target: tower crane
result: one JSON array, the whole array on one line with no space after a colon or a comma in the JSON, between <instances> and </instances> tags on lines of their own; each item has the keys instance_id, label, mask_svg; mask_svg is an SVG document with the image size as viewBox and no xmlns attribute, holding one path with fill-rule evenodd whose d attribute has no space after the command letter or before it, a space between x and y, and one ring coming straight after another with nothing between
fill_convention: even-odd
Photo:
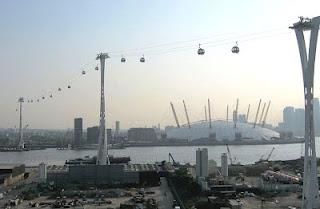
<instances>
[{"instance_id":1,"label":"tower crane","mask_svg":"<svg viewBox=\"0 0 320 209\"><path fill-rule=\"evenodd\" d=\"M188 125L189 130L191 127L189 118L186 106L184 99L183 102L185 112Z\"/></svg>"},{"instance_id":2,"label":"tower crane","mask_svg":"<svg viewBox=\"0 0 320 209\"><path fill-rule=\"evenodd\" d=\"M269 101L265 114L263 119L262 126L263 128L265 126L266 122L267 116L271 102L272 101Z\"/></svg>"},{"instance_id":3,"label":"tower crane","mask_svg":"<svg viewBox=\"0 0 320 209\"><path fill-rule=\"evenodd\" d=\"M172 110L175 120L177 127L178 128L180 128L180 126L176 112L172 102L170 102Z\"/></svg>"}]
</instances>

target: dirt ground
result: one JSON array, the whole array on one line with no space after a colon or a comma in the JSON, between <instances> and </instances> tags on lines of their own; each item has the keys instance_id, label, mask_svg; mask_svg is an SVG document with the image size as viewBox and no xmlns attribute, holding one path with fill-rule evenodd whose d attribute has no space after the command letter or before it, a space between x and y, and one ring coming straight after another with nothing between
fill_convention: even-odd
<instances>
[{"instance_id":1,"label":"dirt ground","mask_svg":"<svg viewBox=\"0 0 320 209\"><path fill-rule=\"evenodd\" d=\"M161 185L157 187L149 187L144 189L145 191L145 195L144 199L147 199L152 198L156 200L159 206L159 209L167 209L169 205L171 208L172 206L173 197L165 179L166 178L161 178ZM119 208L121 203L128 203L133 198L131 197L132 196L128 197L124 196L126 197L104 198L104 200L109 201L111 201L111 204L100 204L102 205L94 204L85 204L82 206L70 207L72 208L95 209L118 208ZM27 208L31 208L30 203L31 202L36 202L38 203L43 202L52 203L55 201L45 196L43 196L30 201L26 201L22 202L19 206L15 207L19 209ZM132 193L134 195L138 193L139 189L137 188L131 188L127 190L123 189L123 191ZM40 206L40 208L46 209L50 209L53 207L49 206ZM89 202L93 202L95 200L87 198L86 200ZM73 199L66 199L67 202L69 202Z\"/></svg>"},{"instance_id":2,"label":"dirt ground","mask_svg":"<svg viewBox=\"0 0 320 209\"><path fill-rule=\"evenodd\" d=\"M268 209L287 209L290 207L288 206L294 207L298 209L301 208L301 199L297 199L297 194L293 193L292 193L287 196L279 196L275 198L269 199L265 199L265 201L261 201L261 198L257 197L250 197L242 198L241 200L242 204L242 208L251 209L259 209L263 208Z\"/></svg>"}]
</instances>

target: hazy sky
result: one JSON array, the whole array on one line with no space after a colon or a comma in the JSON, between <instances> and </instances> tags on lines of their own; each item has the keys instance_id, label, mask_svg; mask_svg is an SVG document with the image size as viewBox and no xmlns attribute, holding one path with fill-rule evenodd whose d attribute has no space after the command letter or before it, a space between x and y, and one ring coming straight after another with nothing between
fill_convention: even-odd
<instances>
[{"instance_id":1,"label":"hazy sky","mask_svg":"<svg viewBox=\"0 0 320 209\"><path fill-rule=\"evenodd\" d=\"M299 107L303 106L303 94L301 66L294 32L287 27L298 20L298 16L320 16L320 4L319 0L309 1L278 0L206 1L168 0L156 1L144 0L138 1L58 0L54 1L44 0L0 0L0 127L13 127L18 124L17 101L19 96L36 99L53 94L53 100L46 99L39 103L24 104L24 122L30 124L30 128L62 128L73 127L73 117L84 117L84 127L98 124L99 116L99 71L94 71L96 53L110 52L111 57L107 62L106 86L107 100L107 126L114 128L114 120L121 120L121 128L148 126L160 123L163 127L174 123L169 103L174 102L181 123L185 123L182 100L186 101L192 121L204 119L204 106L208 98L212 99L213 119L225 118L227 103L231 109L235 107L237 97L240 101L239 111L245 113L249 102L253 110L249 120L253 120L259 99L272 102L268 121L274 123L282 120L282 110L284 106L291 105ZM202 44L207 53L203 56L196 55L198 43L213 42L227 38L230 43L219 46ZM315 87L315 96L320 97L320 56L318 52L316 64ZM144 48L165 43L174 43L170 45L164 45L151 51L147 49L128 54L129 49ZM120 62L119 56L111 56L120 50L125 55L129 55L125 64ZM232 54L230 50L236 40L239 40L240 54ZM188 46L185 50L172 51L173 47ZM147 61L143 64L138 61L143 53ZM259 33L260 38L255 39L247 34ZM82 69L92 71L81 77ZM178 41L194 40L195 41L178 43ZM62 92L57 92L58 87L64 88ZM72 89L65 89L70 82Z\"/></svg>"}]
</instances>

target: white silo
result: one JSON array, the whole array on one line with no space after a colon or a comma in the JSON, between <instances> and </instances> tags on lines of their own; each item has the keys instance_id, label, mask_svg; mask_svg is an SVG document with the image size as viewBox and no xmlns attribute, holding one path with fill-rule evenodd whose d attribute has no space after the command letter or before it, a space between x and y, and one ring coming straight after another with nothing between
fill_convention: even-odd
<instances>
[{"instance_id":1,"label":"white silo","mask_svg":"<svg viewBox=\"0 0 320 209\"><path fill-rule=\"evenodd\" d=\"M47 179L47 166L46 164L42 162L42 163L39 164L39 178L41 182L45 182Z\"/></svg>"},{"instance_id":2,"label":"white silo","mask_svg":"<svg viewBox=\"0 0 320 209\"><path fill-rule=\"evenodd\" d=\"M227 177L228 175L228 160L227 153L222 153L221 158L221 172L222 176Z\"/></svg>"}]
</instances>

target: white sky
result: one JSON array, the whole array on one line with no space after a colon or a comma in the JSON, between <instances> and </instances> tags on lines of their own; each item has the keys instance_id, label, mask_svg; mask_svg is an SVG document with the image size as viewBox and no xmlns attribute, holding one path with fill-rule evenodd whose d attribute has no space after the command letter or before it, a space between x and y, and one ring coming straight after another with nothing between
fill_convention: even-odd
<instances>
[{"instance_id":1,"label":"white sky","mask_svg":"<svg viewBox=\"0 0 320 209\"><path fill-rule=\"evenodd\" d=\"M116 119L121 121L121 128L157 125L159 122L162 126L174 124L169 102L174 102L181 123L185 123L182 100L186 100L192 122L204 118L204 107L209 97L212 102L213 118L225 118L227 104L234 109L237 97L240 101L240 112L245 113L249 102L253 111L250 114L253 119L260 97L264 102L272 101L267 122L277 123L282 120L282 108L289 105L303 107L302 73L295 33L287 28L298 20L298 15L311 17L320 15L320 1L286 1L282 0L260 1L249 0L237 1L155 1L151 4L147 1L49 1L2 1L0 8L0 73L0 127L13 127L18 124L17 101L19 96L36 99L53 93L54 99L35 104L24 104L24 121L32 128L62 128L73 127L73 117L84 117L84 127L98 124L99 116L99 72L92 70L95 65L95 55L100 52L123 51L126 56L127 49L147 47L151 45L195 39L202 37L211 37L210 41L264 31L269 37L245 41L239 40L240 53L236 55L230 52L234 40L227 44L213 47L203 44L207 53L199 57L196 53L198 43L208 40L198 40L186 44L195 49L153 55L146 50L141 50L134 56L128 56L126 64L120 63L120 57L112 57L108 60L106 80L108 126L114 128ZM316 59L315 96L320 97L319 67L319 52ZM146 60L144 64L137 62L141 54L145 54ZM81 77L82 68L91 70L86 76ZM59 95L56 90L59 87L65 88ZM67 91L66 86L72 82L72 88ZM78 75L78 80L70 81ZM225 36L214 37L220 33ZM163 47L156 52L167 49Z\"/></svg>"}]
</instances>

